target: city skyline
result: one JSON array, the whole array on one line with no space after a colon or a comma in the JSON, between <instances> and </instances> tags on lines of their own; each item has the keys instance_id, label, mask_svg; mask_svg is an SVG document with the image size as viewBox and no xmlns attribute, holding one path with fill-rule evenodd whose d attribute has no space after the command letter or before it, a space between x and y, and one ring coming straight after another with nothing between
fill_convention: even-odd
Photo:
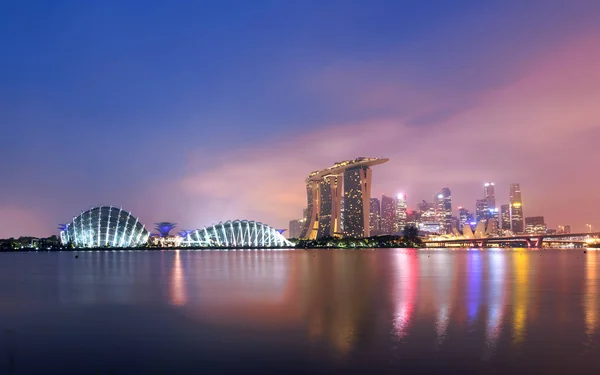
<instances>
[{"instance_id":1,"label":"city skyline","mask_svg":"<svg viewBox=\"0 0 600 375\"><path fill-rule=\"evenodd\" d=\"M507 185L521 183L526 217L543 216L549 228L570 224L572 231L585 231L587 223L600 228L600 199L596 187L600 181L592 167L600 163L596 144L600 134L600 72L596 66L600 55L600 4L588 1L503 2L352 2L238 2L236 6L211 1L175 7L151 0L141 7L114 0L82 6L67 0L44 4L11 3L0 13L0 38L6 48L0 67L0 121L3 131L0 195L0 238L56 235L56 225L69 220L83 208L111 205L131 209L144 224L172 220L184 229L240 217L258 221L286 229L290 219L300 217L307 201L303 179L316 167L362 155L385 155L391 161L378 167L370 197L405 193L411 208L446 186L452 190L453 215L460 205L474 212L472 197L482 197L481 182L494 181L496 208L509 202Z\"/></svg>"}]
</instances>

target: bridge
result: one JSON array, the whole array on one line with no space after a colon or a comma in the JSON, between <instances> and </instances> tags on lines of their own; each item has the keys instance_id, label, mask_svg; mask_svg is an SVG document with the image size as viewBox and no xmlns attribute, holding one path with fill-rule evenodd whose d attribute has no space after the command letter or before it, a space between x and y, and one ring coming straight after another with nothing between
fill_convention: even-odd
<instances>
[{"instance_id":1,"label":"bridge","mask_svg":"<svg viewBox=\"0 0 600 375\"><path fill-rule=\"evenodd\" d=\"M493 237L489 236L483 237L464 238L457 237L428 239L423 241L427 247L445 247L450 246L479 247L485 247L492 244L526 243L528 248L540 248L544 242L584 244L592 242L595 240L600 240L600 232L594 232L592 233L580 233L558 234L529 234L504 237Z\"/></svg>"}]
</instances>

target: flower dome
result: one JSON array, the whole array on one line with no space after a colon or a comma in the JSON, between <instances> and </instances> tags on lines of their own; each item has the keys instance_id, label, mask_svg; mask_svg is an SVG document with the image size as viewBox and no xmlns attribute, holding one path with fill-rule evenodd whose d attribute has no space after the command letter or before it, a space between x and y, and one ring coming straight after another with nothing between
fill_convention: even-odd
<instances>
[{"instance_id":1,"label":"flower dome","mask_svg":"<svg viewBox=\"0 0 600 375\"><path fill-rule=\"evenodd\" d=\"M71 243L77 247L134 247L142 245L146 243L149 237L149 233L136 217L132 216L131 213L120 208L109 206L104 206L100 207L96 207L82 213L73 219L70 223L61 225L60 239L63 245Z\"/></svg>"},{"instance_id":2,"label":"flower dome","mask_svg":"<svg viewBox=\"0 0 600 375\"><path fill-rule=\"evenodd\" d=\"M294 245L284 237L281 232L265 224L259 222L244 220L234 220L191 231L186 231L186 235L183 240L183 244L196 247L286 247Z\"/></svg>"}]
</instances>

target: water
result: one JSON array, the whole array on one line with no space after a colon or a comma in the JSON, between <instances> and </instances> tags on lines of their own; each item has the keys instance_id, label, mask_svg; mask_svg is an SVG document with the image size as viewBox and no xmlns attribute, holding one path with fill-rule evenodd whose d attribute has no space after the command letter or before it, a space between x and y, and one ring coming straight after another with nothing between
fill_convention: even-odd
<instances>
[{"instance_id":1,"label":"water","mask_svg":"<svg viewBox=\"0 0 600 375\"><path fill-rule=\"evenodd\" d=\"M226 251L95 252L83 253L26 253L0 254L0 374L166 374L259 373L263 374L338 373L433 373L494 374L600 374L600 252L577 250L426 250L382 249L358 251Z\"/></svg>"}]
</instances>

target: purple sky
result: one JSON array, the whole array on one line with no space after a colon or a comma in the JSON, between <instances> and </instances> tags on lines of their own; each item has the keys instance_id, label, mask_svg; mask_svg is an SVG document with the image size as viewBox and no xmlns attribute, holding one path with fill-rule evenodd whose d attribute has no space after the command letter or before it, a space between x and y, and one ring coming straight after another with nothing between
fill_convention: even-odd
<instances>
[{"instance_id":1,"label":"purple sky","mask_svg":"<svg viewBox=\"0 0 600 375\"><path fill-rule=\"evenodd\" d=\"M287 229L289 219L300 217L306 200L304 180L309 172L360 156L391 158L389 162L373 169L373 196L406 192L410 208L446 186L452 190L453 206L473 209L486 181L496 182L497 205L507 203L510 182L521 183L525 216L544 215L549 226L568 224L581 231L588 222L600 230L600 150L600 2L590 0L506 1L207 1L178 6L156 1L105 1L84 5L74 1L11 3L0 7L0 123L2 128L0 202L0 237L55 234L56 226L93 205L116 205L132 211L148 227L158 221L179 222L179 229L195 228L228 219L247 218Z\"/></svg>"}]
</instances>

